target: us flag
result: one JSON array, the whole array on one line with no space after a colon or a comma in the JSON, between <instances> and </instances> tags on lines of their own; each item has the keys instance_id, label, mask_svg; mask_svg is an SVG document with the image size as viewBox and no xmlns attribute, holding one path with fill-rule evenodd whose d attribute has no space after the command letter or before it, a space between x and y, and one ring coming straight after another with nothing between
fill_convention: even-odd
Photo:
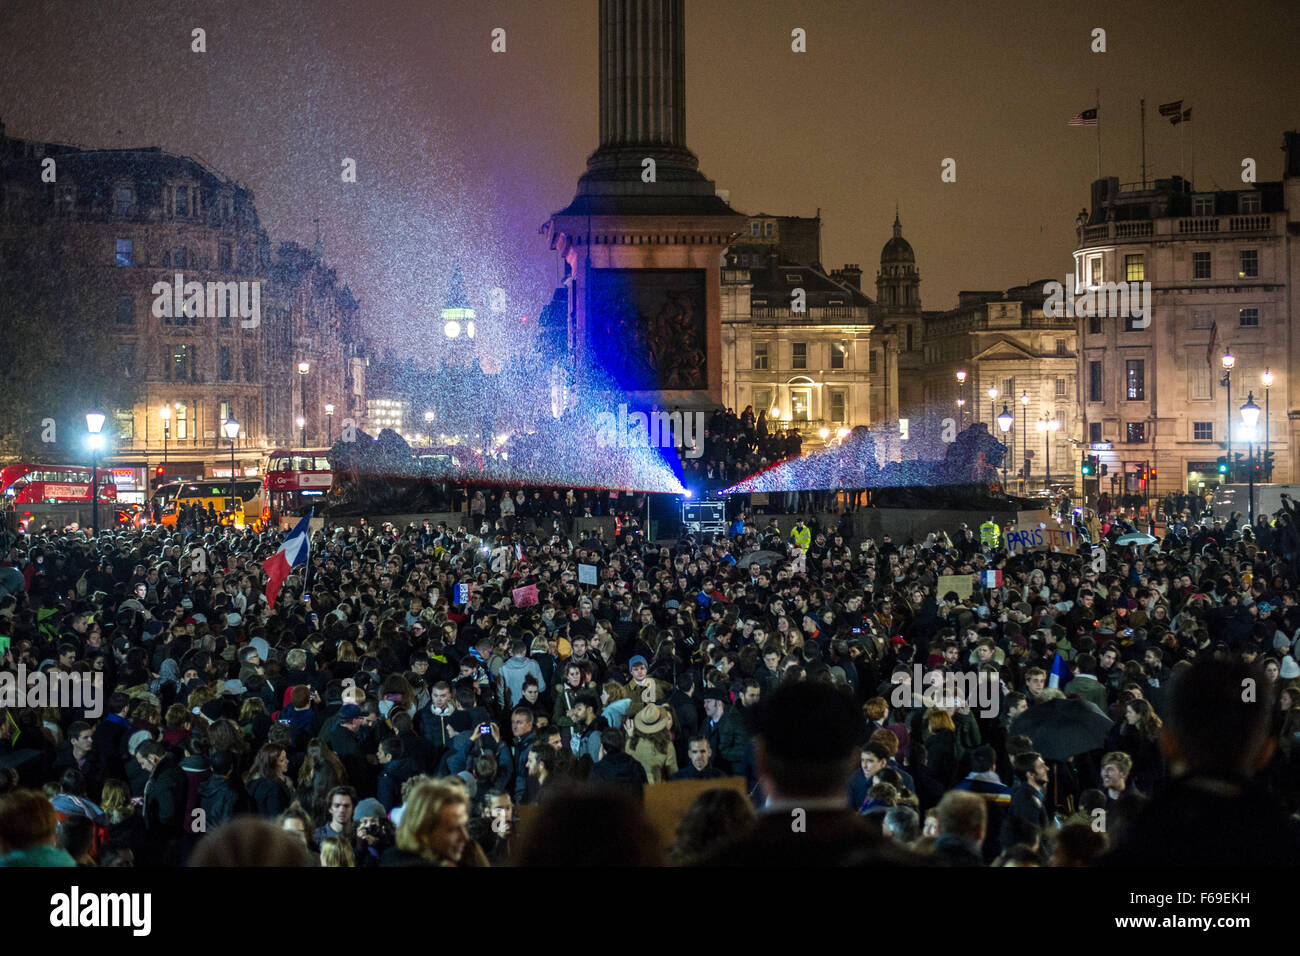
<instances>
[{"instance_id":1,"label":"us flag","mask_svg":"<svg viewBox=\"0 0 1300 956\"><path fill-rule=\"evenodd\" d=\"M1083 111L1075 115L1068 123L1069 126L1096 126L1098 122L1098 109L1094 107Z\"/></svg>"}]
</instances>

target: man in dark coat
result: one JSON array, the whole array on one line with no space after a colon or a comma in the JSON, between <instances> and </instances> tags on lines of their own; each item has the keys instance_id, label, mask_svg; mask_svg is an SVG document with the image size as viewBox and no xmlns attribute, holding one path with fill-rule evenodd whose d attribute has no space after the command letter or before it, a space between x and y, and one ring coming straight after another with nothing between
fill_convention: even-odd
<instances>
[{"instance_id":1,"label":"man in dark coat","mask_svg":"<svg viewBox=\"0 0 1300 956\"><path fill-rule=\"evenodd\" d=\"M95 765L102 771L104 779L126 779L125 763L128 758L128 742L133 730L127 718L131 702L125 693L115 692L109 696L107 704L108 714L96 725L93 736Z\"/></svg>"},{"instance_id":2,"label":"man in dark coat","mask_svg":"<svg viewBox=\"0 0 1300 956\"><path fill-rule=\"evenodd\" d=\"M712 765L712 752L707 736L698 735L691 738L688 745L687 752L689 761L687 765L672 775L671 780L689 779L694 780L724 778L726 774Z\"/></svg>"},{"instance_id":3,"label":"man in dark coat","mask_svg":"<svg viewBox=\"0 0 1300 956\"><path fill-rule=\"evenodd\" d=\"M1161 741L1176 777L1149 801L1123 833L1117 845L1099 860L1100 865L1181 867L1248 866L1293 866L1300 853L1300 836L1295 823L1261 785L1260 773L1271 761L1276 743L1268 731L1273 706L1270 685L1261 667L1233 659L1221 661L1205 658L1179 671L1171 682L1167 734Z\"/></svg>"},{"instance_id":4,"label":"man in dark coat","mask_svg":"<svg viewBox=\"0 0 1300 956\"><path fill-rule=\"evenodd\" d=\"M852 695L823 682L802 682L783 687L752 708L754 770L768 801L750 832L717 848L700 861L705 866L799 867L848 865L883 866L925 865L928 861L869 828L843 804L849 776L857 762L860 715ZM808 727L818 728L816 734L807 734Z\"/></svg>"},{"instance_id":5,"label":"man in dark coat","mask_svg":"<svg viewBox=\"0 0 1300 956\"><path fill-rule=\"evenodd\" d=\"M149 865L174 865L180 862L177 858L180 840L184 837L186 818L186 784L183 773L162 743L150 739L137 748L135 759L150 772L143 799L143 820L146 838L136 854L140 862Z\"/></svg>"},{"instance_id":6,"label":"man in dark coat","mask_svg":"<svg viewBox=\"0 0 1300 956\"><path fill-rule=\"evenodd\" d=\"M1013 769L1016 779L1012 789L1009 811L1003 818L1002 837L1002 848L1007 850L1014 840L1014 831L1011 825L1013 819L1024 820L1044 830L1048 824L1048 817L1044 802L1044 795L1048 780L1048 766L1039 753L1031 751L1017 755L1013 761Z\"/></svg>"},{"instance_id":7,"label":"man in dark coat","mask_svg":"<svg viewBox=\"0 0 1300 956\"><path fill-rule=\"evenodd\" d=\"M626 735L622 728L609 728L601 732L600 758L593 766L588 778L589 784L613 786L625 789L640 799L644 786L649 782L642 764L625 751Z\"/></svg>"}]
</instances>

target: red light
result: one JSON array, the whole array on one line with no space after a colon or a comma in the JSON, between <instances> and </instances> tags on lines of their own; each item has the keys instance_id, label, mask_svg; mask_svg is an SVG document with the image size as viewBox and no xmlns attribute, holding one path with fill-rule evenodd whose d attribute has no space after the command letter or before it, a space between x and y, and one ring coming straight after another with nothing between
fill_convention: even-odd
<instances>
[{"instance_id":1,"label":"red light","mask_svg":"<svg viewBox=\"0 0 1300 956\"><path fill-rule=\"evenodd\" d=\"M527 316L523 316L521 319L522 324L523 323L527 323L529 320Z\"/></svg>"}]
</instances>

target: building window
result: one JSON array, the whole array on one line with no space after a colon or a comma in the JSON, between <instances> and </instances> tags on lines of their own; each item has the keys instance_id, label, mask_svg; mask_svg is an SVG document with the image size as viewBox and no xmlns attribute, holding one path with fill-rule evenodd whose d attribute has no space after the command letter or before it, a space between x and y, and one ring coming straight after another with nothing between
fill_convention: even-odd
<instances>
[{"instance_id":1,"label":"building window","mask_svg":"<svg viewBox=\"0 0 1300 956\"><path fill-rule=\"evenodd\" d=\"M1102 422L1089 422L1089 443L1098 443L1102 442Z\"/></svg>"},{"instance_id":2,"label":"building window","mask_svg":"<svg viewBox=\"0 0 1300 956\"><path fill-rule=\"evenodd\" d=\"M1209 329L1212 324L1212 310L1192 310L1191 315L1191 329Z\"/></svg>"},{"instance_id":3,"label":"building window","mask_svg":"<svg viewBox=\"0 0 1300 956\"><path fill-rule=\"evenodd\" d=\"M1091 286L1099 285L1104 281L1103 276L1103 261L1102 256L1098 255L1088 256L1086 262L1086 272L1087 284Z\"/></svg>"},{"instance_id":4,"label":"building window","mask_svg":"<svg viewBox=\"0 0 1300 956\"><path fill-rule=\"evenodd\" d=\"M118 439L125 441L133 441L134 437L134 419L133 410L115 410L114 417Z\"/></svg>"},{"instance_id":5,"label":"building window","mask_svg":"<svg viewBox=\"0 0 1300 956\"><path fill-rule=\"evenodd\" d=\"M1258 308L1243 308L1239 310L1239 322L1241 327L1257 327L1259 324L1259 312Z\"/></svg>"},{"instance_id":6,"label":"building window","mask_svg":"<svg viewBox=\"0 0 1300 956\"><path fill-rule=\"evenodd\" d=\"M1195 252L1192 254L1193 266L1193 279L1207 279L1211 278L1211 252Z\"/></svg>"},{"instance_id":7,"label":"building window","mask_svg":"<svg viewBox=\"0 0 1300 956\"><path fill-rule=\"evenodd\" d=\"M1089 402L1100 402L1104 401L1103 394L1103 386L1102 361L1091 361L1089 364Z\"/></svg>"},{"instance_id":8,"label":"building window","mask_svg":"<svg viewBox=\"0 0 1300 956\"><path fill-rule=\"evenodd\" d=\"M116 325L134 325L134 303L132 297L128 295L118 296L116 311Z\"/></svg>"},{"instance_id":9,"label":"building window","mask_svg":"<svg viewBox=\"0 0 1300 956\"><path fill-rule=\"evenodd\" d=\"M189 422L188 407L182 403L176 406L175 411L175 421L176 427L175 436L179 439L185 439L189 437Z\"/></svg>"},{"instance_id":10,"label":"building window","mask_svg":"<svg viewBox=\"0 0 1300 956\"><path fill-rule=\"evenodd\" d=\"M1068 343L1066 339L1059 338L1055 340L1055 354L1058 356L1068 356Z\"/></svg>"},{"instance_id":11,"label":"building window","mask_svg":"<svg viewBox=\"0 0 1300 956\"><path fill-rule=\"evenodd\" d=\"M133 190L128 187L117 187L114 192L114 214L120 216L125 216L130 214L134 199Z\"/></svg>"},{"instance_id":12,"label":"building window","mask_svg":"<svg viewBox=\"0 0 1300 956\"><path fill-rule=\"evenodd\" d=\"M170 266L177 269L182 269L186 268L187 262L187 250L185 246L181 245L173 249L170 256Z\"/></svg>"},{"instance_id":13,"label":"building window","mask_svg":"<svg viewBox=\"0 0 1300 956\"><path fill-rule=\"evenodd\" d=\"M830 418L833 423L844 423L846 419L845 412L846 406L845 393L841 391L832 391L830 398Z\"/></svg>"},{"instance_id":14,"label":"building window","mask_svg":"<svg viewBox=\"0 0 1300 956\"><path fill-rule=\"evenodd\" d=\"M1125 267L1126 281L1136 281L1140 282L1145 280L1145 275L1144 256L1140 254L1131 254L1125 256Z\"/></svg>"},{"instance_id":15,"label":"building window","mask_svg":"<svg viewBox=\"0 0 1300 956\"><path fill-rule=\"evenodd\" d=\"M1144 360L1126 360L1126 399L1130 401L1140 401L1145 400L1145 381Z\"/></svg>"},{"instance_id":16,"label":"building window","mask_svg":"<svg viewBox=\"0 0 1300 956\"><path fill-rule=\"evenodd\" d=\"M764 237L771 238L774 233L774 223L770 222L764 223L763 231Z\"/></svg>"},{"instance_id":17,"label":"building window","mask_svg":"<svg viewBox=\"0 0 1300 956\"><path fill-rule=\"evenodd\" d=\"M168 380L183 381L189 377L192 356L190 346L184 345L173 345L168 368Z\"/></svg>"},{"instance_id":18,"label":"building window","mask_svg":"<svg viewBox=\"0 0 1300 956\"><path fill-rule=\"evenodd\" d=\"M753 342L753 369L758 370L767 370L769 367L769 360L768 356L769 342Z\"/></svg>"},{"instance_id":19,"label":"building window","mask_svg":"<svg viewBox=\"0 0 1300 956\"><path fill-rule=\"evenodd\" d=\"M751 236L756 237L760 236L760 223L756 222L751 222Z\"/></svg>"},{"instance_id":20,"label":"building window","mask_svg":"<svg viewBox=\"0 0 1300 956\"><path fill-rule=\"evenodd\" d=\"M176 187L174 191L175 200L174 203L175 215L179 217L189 217L189 192L188 187Z\"/></svg>"},{"instance_id":21,"label":"building window","mask_svg":"<svg viewBox=\"0 0 1300 956\"><path fill-rule=\"evenodd\" d=\"M1212 380L1210 368L1201 355L1197 355L1197 350L1193 350L1189 353L1188 362L1188 396L1190 401L1207 401L1212 399Z\"/></svg>"},{"instance_id":22,"label":"building window","mask_svg":"<svg viewBox=\"0 0 1300 956\"><path fill-rule=\"evenodd\" d=\"M1126 424L1126 439L1128 443L1142 443L1146 441L1145 428L1145 422L1130 422Z\"/></svg>"},{"instance_id":23,"label":"building window","mask_svg":"<svg viewBox=\"0 0 1300 956\"><path fill-rule=\"evenodd\" d=\"M219 381L230 381L232 378L232 370L230 346L221 345L219 351Z\"/></svg>"},{"instance_id":24,"label":"building window","mask_svg":"<svg viewBox=\"0 0 1300 956\"><path fill-rule=\"evenodd\" d=\"M1100 317L1094 315L1088 317L1088 330L1089 334L1102 334L1102 327Z\"/></svg>"},{"instance_id":25,"label":"building window","mask_svg":"<svg viewBox=\"0 0 1300 956\"><path fill-rule=\"evenodd\" d=\"M872 349L869 353L869 374L876 374L878 370L878 352Z\"/></svg>"},{"instance_id":26,"label":"building window","mask_svg":"<svg viewBox=\"0 0 1300 956\"><path fill-rule=\"evenodd\" d=\"M255 352L251 349L244 349L242 352L243 376L243 381L248 382L253 382L257 380L255 358Z\"/></svg>"},{"instance_id":27,"label":"building window","mask_svg":"<svg viewBox=\"0 0 1300 956\"><path fill-rule=\"evenodd\" d=\"M772 399L770 389L759 389L755 388L753 392L753 406L756 412L770 411Z\"/></svg>"},{"instance_id":28,"label":"building window","mask_svg":"<svg viewBox=\"0 0 1300 956\"><path fill-rule=\"evenodd\" d=\"M233 261L231 244L227 242L219 242L218 266L219 270L229 272L232 268Z\"/></svg>"},{"instance_id":29,"label":"building window","mask_svg":"<svg viewBox=\"0 0 1300 956\"><path fill-rule=\"evenodd\" d=\"M1239 193L1239 212L1245 214L1255 214L1261 212L1261 198L1259 193L1254 191Z\"/></svg>"},{"instance_id":30,"label":"building window","mask_svg":"<svg viewBox=\"0 0 1300 956\"><path fill-rule=\"evenodd\" d=\"M133 265L133 239L120 237L115 239L115 258L116 266L121 267L128 267Z\"/></svg>"},{"instance_id":31,"label":"building window","mask_svg":"<svg viewBox=\"0 0 1300 956\"><path fill-rule=\"evenodd\" d=\"M910 352L914 350L914 328L910 323L906 327L906 351Z\"/></svg>"},{"instance_id":32,"label":"building window","mask_svg":"<svg viewBox=\"0 0 1300 956\"><path fill-rule=\"evenodd\" d=\"M1258 250L1250 249L1252 250L1241 250L1239 254L1240 262L1239 277L1258 277L1259 273Z\"/></svg>"},{"instance_id":33,"label":"building window","mask_svg":"<svg viewBox=\"0 0 1300 956\"><path fill-rule=\"evenodd\" d=\"M1055 380L1055 396L1059 397L1063 397L1067 395L1067 379L1063 377L1057 377Z\"/></svg>"},{"instance_id":34,"label":"building window","mask_svg":"<svg viewBox=\"0 0 1300 956\"><path fill-rule=\"evenodd\" d=\"M219 421L222 422L230 421L232 416L231 413L231 402L227 400L220 402L219 408Z\"/></svg>"},{"instance_id":35,"label":"building window","mask_svg":"<svg viewBox=\"0 0 1300 956\"><path fill-rule=\"evenodd\" d=\"M1208 216L1214 214L1214 196L1201 196L1193 198L1193 215L1198 216Z\"/></svg>"},{"instance_id":36,"label":"building window","mask_svg":"<svg viewBox=\"0 0 1300 956\"><path fill-rule=\"evenodd\" d=\"M1193 422L1193 439L1199 441L1213 441L1213 422L1198 422Z\"/></svg>"},{"instance_id":37,"label":"building window","mask_svg":"<svg viewBox=\"0 0 1300 956\"><path fill-rule=\"evenodd\" d=\"M807 344L800 342L792 343L792 361L791 368L797 370L807 370Z\"/></svg>"},{"instance_id":38,"label":"building window","mask_svg":"<svg viewBox=\"0 0 1300 956\"><path fill-rule=\"evenodd\" d=\"M119 344L117 348L118 367L122 374L127 378L133 378L135 373L136 349L135 344Z\"/></svg>"},{"instance_id":39,"label":"building window","mask_svg":"<svg viewBox=\"0 0 1300 956\"><path fill-rule=\"evenodd\" d=\"M846 345L842 342L831 342L831 368L838 370L844 369L846 360Z\"/></svg>"}]
</instances>

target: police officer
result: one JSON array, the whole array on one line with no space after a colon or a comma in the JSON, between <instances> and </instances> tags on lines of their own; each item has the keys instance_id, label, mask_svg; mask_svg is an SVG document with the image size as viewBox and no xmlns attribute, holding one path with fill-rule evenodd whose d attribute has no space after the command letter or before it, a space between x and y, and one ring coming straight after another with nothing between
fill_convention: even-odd
<instances>
[{"instance_id":1,"label":"police officer","mask_svg":"<svg viewBox=\"0 0 1300 956\"><path fill-rule=\"evenodd\" d=\"M999 545L1001 530L992 515L988 520L980 525L979 529L981 545L986 548L991 549L997 549Z\"/></svg>"}]
</instances>

